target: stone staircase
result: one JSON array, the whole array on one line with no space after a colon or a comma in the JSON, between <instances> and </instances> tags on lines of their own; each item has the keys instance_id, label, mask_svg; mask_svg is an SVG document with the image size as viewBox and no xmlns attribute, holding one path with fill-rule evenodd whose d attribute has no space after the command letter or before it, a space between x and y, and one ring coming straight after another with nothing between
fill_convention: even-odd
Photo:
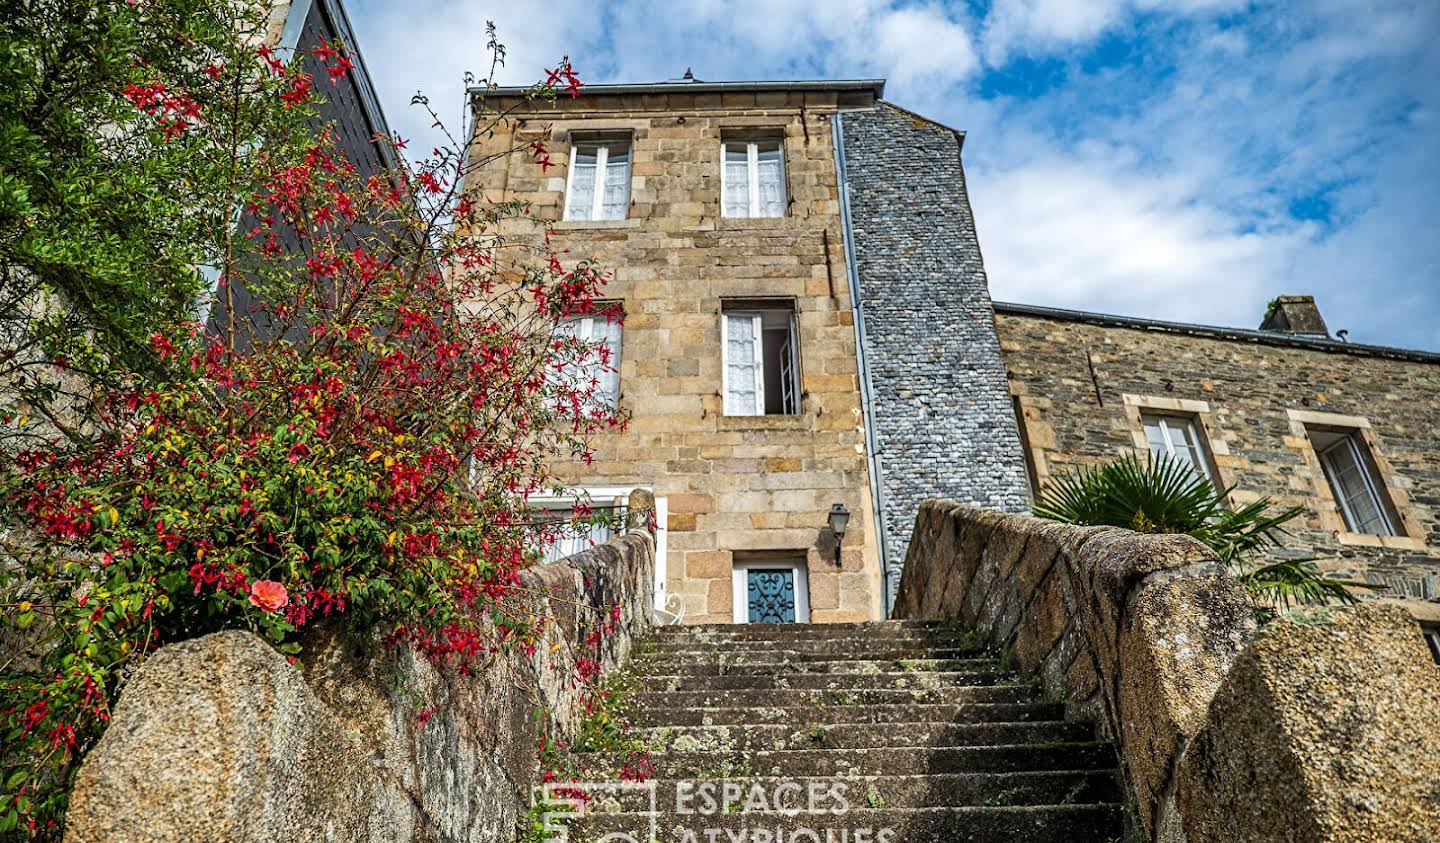
<instances>
[{"instance_id":1,"label":"stone staircase","mask_svg":"<svg viewBox=\"0 0 1440 843\"><path fill-rule=\"evenodd\" d=\"M940 622L891 621L865 624L665 627L644 644L631 669L626 709L637 738L651 751L652 779L643 787L632 786L595 798L570 831L570 841L697 843L918 843L1120 840L1124 824L1114 751L1096 738L1092 724L1065 722L1060 705L1043 701L1037 688L1018 680L972 636ZM622 763L618 753L581 755L582 768L604 779Z\"/></svg>"}]
</instances>

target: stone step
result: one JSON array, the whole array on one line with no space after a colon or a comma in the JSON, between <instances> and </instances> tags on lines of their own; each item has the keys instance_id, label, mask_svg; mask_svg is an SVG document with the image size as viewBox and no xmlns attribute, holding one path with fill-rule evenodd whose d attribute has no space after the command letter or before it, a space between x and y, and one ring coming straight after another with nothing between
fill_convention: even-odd
<instances>
[{"instance_id":1,"label":"stone step","mask_svg":"<svg viewBox=\"0 0 1440 843\"><path fill-rule=\"evenodd\" d=\"M651 775L660 778L700 778L711 779L757 776L793 776L914 775L950 773L1061 770L1114 770L1116 758L1109 744L1089 741L1036 744L1002 744L968 747L903 747L879 749L814 749L761 752L667 752L650 754ZM576 755L582 771L600 781L616 774L629 759L624 753L591 753Z\"/></svg>"},{"instance_id":2,"label":"stone step","mask_svg":"<svg viewBox=\"0 0 1440 843\"><path fill-rule=\"evenodd\" d=\"M693 752L772 751L819 748L836 749L880 749L892 747L957 747L996 744L1038 744L1093 741L1095 737L1093 725L1057 721L970 723L927 723L923 722L807 724L804 720L790 724L715 726L662 726L635 730L634 737L652 752L677 751Z\"/></svg>"},{"instance_id":3,"label":"stone step","mask_svg":"<svg viewBox=\"0 0 1440 843\"><path fill-rule=\"evenodd\" d=\"M804 650L842 647L852 654L870 649L900 646L930 646L981 652L990 649L969 639L925 631L902 631L868 636L782 636L771 639L762 639L716 635L656 638L649 638L644 649L657 652L705 649L715 647L726 649L747 649L753 651L778 648Z\"/></svg>"},{"instance_id":4,"label":"stone step","mask_svg":"<svg viewBox=\"0 0 1440 843\"><path fill-rule=\"evenodd\" d=\"M660 843L691 843L714 840L768 841L846 843L1043 843L1118 840L1122 830L1123 811L1118 804L1095 805L1029 805L1001 807L977 806L943 808L893 809L853 808L840 816L829 814L788 816L739 813L711 816L666 814L657 817L653 827L647 814L603 814L586 818L571 829L570 841L629 840ZM707 830L720 830L718 834L707 834Z\"/></svg>"},{"instance_id":5,"label":"stone step","mask_svg":"<svg viewBox=\"0 0 1440 843\"><path fill-rule=\"evenodd\" d=\"M1064 715L1063 704L1038 701L1015 702L975 702L954 704L817 706L813 705L746 708L742 707L678 707L659 705L630 706L627 716L636 727L672 726L779 725L793 727L797 724L874 723L924 722L938 724L1061 720Z\"/></svg>"},{"instance_id":6,"label":"stone step","mask_svg":"<svg viewBox=\"0 0 1440 843\"><path fill-rule=\"evenodd\" d=\"M787 643L782 646L768 647L722 644L699 647L692 645L679 649L649 645L635 656L644 663L668 662L724 663L806 661L825 661L921 659L973 659L984 652L971 648L925 645L910 643L884 643L872 647L859 642L828 641L820 642Z\"/></svg>"},{"instance_id":7,"label":"stone step","mask_svg":"<svg viewBox=\"0 0 1440 843\"><path fill-rule=\"evenodd\" d=\"M713 802L720 813L732 813L737 806L764 804L791 810L808 806L808 793L837 793L855 808L896 809L982 805L994 807L1015 805L1116 803L1123 798L1114 772L1069 770L1063 771L975 773L896 776L799 777L793 778L760 777L728 780L652 779L655 809L676 812L708 810ZM586 807L587 814L651 811L651 788L628 787L600 793Z\"/></svg>"},{"instance_id":8,"label":"stone step","mask_svg":"<svg viewBox=\"0 0 1440 843\"><path fill-rule=\"evenodd\" d=\"M1013 675L996 670L992 671L878 673L874 674L846 673L825 674L815 673L802 673L786 675L657 675L638 677L633 687L636 691L655 692L728 690L768 690L791 689L835 690L884 689L935 689L952 687L981 686L1019 682Z\"/></svg>"},{"instance_id":9,"label":"stone step","mask_svg":"<svg viewBox=\"0 0 1440 843\"><path fill-rule=\"evenodd\" d=\"M956 659L836 659L811 661L743 660L728 661L687 662L670 659L637 661L632 664L630 675L642 679L649 676L676 675L709 676L738 675L760 676L767 675L786 675L802 673L864 675L898 672L944 672L987 671L996 669L1000 664L996 659L982 658Z\"/></svg>"},{"instance_id":10,"label":"stone step","mask_svg":"<svg viewBox=\"0 0 1440 843\"><path fill-rule=\"evenodd\" d=\"M653 636L650 640L657 646L688 644L694 646L713 644L751 644L757 646L780 643L799 643L895 641L942 643L979 649L984 646L982 639L970 634L958 633L949 627L915 628L899 628L879 627L868 629L838 629L822 627L805 627L792 631L703 631Z\"/></svg>"},{"instance_id":11,"label":"stone step","mask_svg":"<svg viewBox=\"0 0 1440 843\"><path fill-rule=\"evenodd\" d=\"M955 629L957 634L964 634L952 621L936 620L887 620L864 622L816 624L793 623L789 624L737 624L733 623L691 624L655 627L653 631L655 638L680 637L692 635L719 634L764 638L782 635L843 635L847 637L874 632L921 630L926 631Z\"/></svg>"},{"instance_id":12,"label":"stone step","mask_svg":"<svg viewBox=\"0 0 1440 843\"><path fill-rule=\"evenodd\" d=\"M874 689L840 690L796 689L705 691L639 691L626 697L628 712L637 712L653 707L685 708L766 707L889 705L905 706L954 704L978 702L1022 702L1034 700L1037 690L1033 686L996 684L988 686L971 686L930 689Z\"/></svg>"}]
</instances>

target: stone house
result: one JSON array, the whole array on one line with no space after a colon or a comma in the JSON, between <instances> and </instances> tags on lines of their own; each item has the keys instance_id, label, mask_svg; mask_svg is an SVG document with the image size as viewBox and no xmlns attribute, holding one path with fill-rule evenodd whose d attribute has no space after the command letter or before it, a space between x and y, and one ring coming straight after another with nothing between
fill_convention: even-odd
<instances>
[{"instance_id":1,"label":"stone house","mask_svg":"<svg viewBox=\"0 0 1440 843\"><path fill-rule=\"evenodd\" d=\"M493 109L517 109L504 132L476 140L474 154L491 155L542 140L559 166L545 172L521 153L477 174L473 185L494 200L522 198L555 223L554 239L572 255L615 269L608 293L625 312L622 326L584 318L567 329L608 344L619 366L597 373L608 397L632 418L629 431L602 439L591 466L561 465L565 494L539 502L564 510L578 496L602 504L640 486L654 491L660 516L657 604L691 622L879 620L892 603L920 500L934 496L1009 512L1027 512L1038 484L1063 465L1180 447L1240 502L1261 495L1308 509L1294 552L1326 558L1321 567L1424 600L1436 597L1440 531L1436 518L1438 355L1356 345L1330 338L1311 301L1279 299L1260 332L1173 324L992 303L965 184L962 132L883 101L883 80L708 83L687 79L654 84L585 86L580 96L534 106L517 87L471 91ZM838 547L828 519L833 509L852 515Z\"/></svg>"},{"instance_id":2,"label":"stone house","mask_svg":"<svg viewBox=\"0 0 1440 843\"><path fill-rule=\"evenodd\" d=\"M1034 489L1058 471L1127 454L1165 454L1186 460L1222 488L1233 487L1230 502L1240 505L1266 495L1278 505L1302 507L1278 556L1309 558L1334 577L1371 584L1377 594L1405 599L1421 620L1440 622L1440 540L1440 354L1350 343L1332 337L1312 297L1283 295L1274 302L1258 330L1220 328L997 302L996 326L1023 439L1027 473Z\"/></svg>"},{"instance_id":3,"label":"stone house","mask_svg":"<svg viewBox=\"0 0 1440 843\"><path fill-rule=\"evenodd\" d=\"M660 521L657 602L692 622L730 622L762 617L820 622L877 619L884 613L878 552L832 124L842 108L875 109L882 81L587 85L582 95L516 113L506 131L477 141L479 155L542 139L560 166L545 173L521 153L478 173L476 186L495 200L523 197L541 214L556 220L554 241L571 255L615 270L606 294L623 307L623 325L580 319L573 332L612 344L619 375L604 378L608 394L630 418L629 431L597 441L593 464L559 466L568 493L602 503L641 486L654 492ZM484 91L490 108L511 109L522 89ZM828 517L837 505L852 516L838 550ZM568 509L567 495L549 502Z\"/></svg>"}]
</instances>

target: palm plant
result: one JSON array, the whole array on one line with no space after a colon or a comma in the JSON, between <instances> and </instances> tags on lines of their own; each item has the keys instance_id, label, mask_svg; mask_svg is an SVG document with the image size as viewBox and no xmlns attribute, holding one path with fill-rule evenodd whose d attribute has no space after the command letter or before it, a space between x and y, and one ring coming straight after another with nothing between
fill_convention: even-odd
<instances>
[{"instance_id":1,"label":"palm plant","mask_svg":"<svg viewBox=\"0 0 1440 843\"><path fill-rule=\"evenodd\" d=\"M1349 603L1356 601L1343 582L1323 576L1303 558L1259 563L1252 558L1266 547L1280 547L1285 524L1302 513L1299 506L1273 510L1268 496L1232 509L1224 501L1234 487L1221 491L1186 462L1163 458L1144 463L1131 454L1107 463L1087 466L1049 481L1038 496L1034 510L1039 517L1085 526L1115 526L1146 533L1181 533L1190 535L1212 548L1243 584L1258 610L1269 612L1295 604L1333 600Z\"/></svg>"}]
</instances>

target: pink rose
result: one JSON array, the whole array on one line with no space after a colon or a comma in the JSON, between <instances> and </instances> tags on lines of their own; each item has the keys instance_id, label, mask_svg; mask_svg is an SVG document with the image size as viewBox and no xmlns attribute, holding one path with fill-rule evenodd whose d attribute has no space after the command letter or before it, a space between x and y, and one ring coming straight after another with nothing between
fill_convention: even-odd
<instances>
[{"instance_id":1,"label":"pink rose","mask_svg":"<svg viewBox=\"0 0 1440 843\"><path fill-rule=\"evenodd\" d=\"M284 586L280 582L268 580L255 581L251 586L249 602L267 612L277 611L287 606L289 601L288 594Z\"/></svg>"}]
</instances>

